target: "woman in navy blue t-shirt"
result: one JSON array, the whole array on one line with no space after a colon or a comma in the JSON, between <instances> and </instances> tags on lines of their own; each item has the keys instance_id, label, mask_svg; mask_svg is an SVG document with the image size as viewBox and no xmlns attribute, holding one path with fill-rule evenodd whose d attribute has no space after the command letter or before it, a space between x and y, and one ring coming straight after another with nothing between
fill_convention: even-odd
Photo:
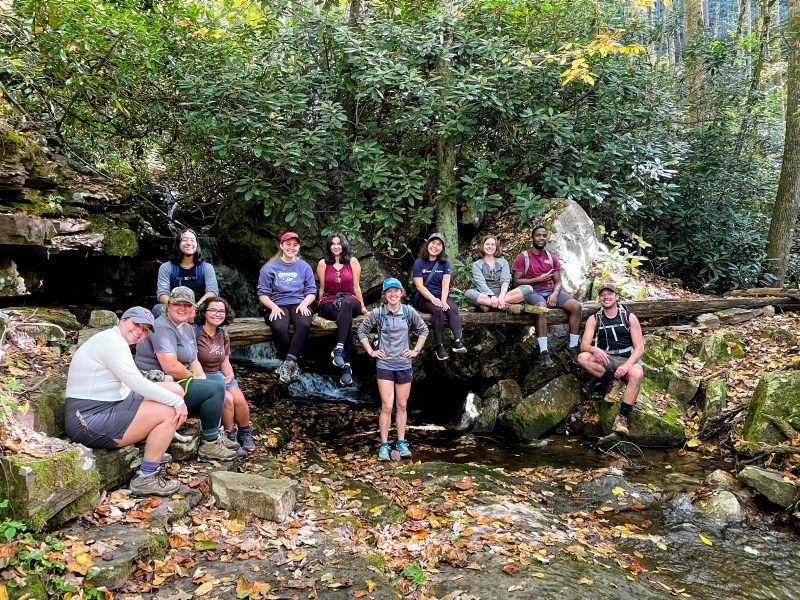
<instances>
[{"instance_id":1,"label":"woman in navy blue t-shirt","mask_svg":"<svg viewBox=\"0 0 800 600\"><path fill-rule=\"evenodd\" d=\"M446 237L441 233L433 233L428 238L413 266L413 279L416 290L411 299L414 306L423 312L432 314L431 327L435 338L437 359L445 361L448 357L443 342L444 321L446 316L454 338L452 350L458 353L466 352L462 337L462 324L457 306L449 294L451 275L451 266L445 251Z\"/></svg>"}]
</instances>

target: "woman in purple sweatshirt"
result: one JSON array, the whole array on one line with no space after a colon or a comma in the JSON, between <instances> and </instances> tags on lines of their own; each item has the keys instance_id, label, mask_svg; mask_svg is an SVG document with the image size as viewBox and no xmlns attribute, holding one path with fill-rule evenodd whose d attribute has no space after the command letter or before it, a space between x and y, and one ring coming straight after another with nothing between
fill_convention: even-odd
<instances>
[{"instance_id":1,"label":"woman in purple sweatshirt","mask_svg":"<svg viewBox=\"0 0 800 600\"><path fill-rule=\"evenodd\" d=\"M299 258L300 238L296 233L286 232L280 237L280 252L263 266L260 272L257 290L260 303L267 311L264 316L266 324L271 328L278 355L283 361L277 372L281 382L287 384L296 379L300 373L297 362L308 334L312 318L312 313L308 306L314 301L317 291L313 271L307 263ZM295 330L293 337L289 335L289 324L294 324Z\"/></svg>"}]
</instances>

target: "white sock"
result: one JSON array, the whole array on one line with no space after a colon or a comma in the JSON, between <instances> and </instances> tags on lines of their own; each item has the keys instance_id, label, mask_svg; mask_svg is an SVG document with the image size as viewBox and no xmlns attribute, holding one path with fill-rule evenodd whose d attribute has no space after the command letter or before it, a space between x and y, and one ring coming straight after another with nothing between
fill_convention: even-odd
<instances>
[{"instance_id":1,"label":"white sock","mask_svg":"<svg viewBox=\"0 0 800 600\"><path fill-rule=\"evenodd\" d=\"M570 333L569 336L569 347L577 347L579 343L580 338L578 334L574 334Z\"/></svg>"},{"instance_id":2,"label":"white sock","mask_svg":"<svg viewBox=\"0 0 800 600\"><path fill-rule=\"evenodd\" d=\"M537 341L539 346L540 353L548 350L548 339L545 335L544 337L537 337Z\"/></svg>"}]
</instances>

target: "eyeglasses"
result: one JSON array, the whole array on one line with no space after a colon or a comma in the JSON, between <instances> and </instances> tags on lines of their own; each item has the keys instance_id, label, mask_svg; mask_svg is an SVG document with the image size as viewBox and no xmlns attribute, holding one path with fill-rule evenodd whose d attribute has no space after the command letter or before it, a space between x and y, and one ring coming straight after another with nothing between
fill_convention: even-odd
<instances>
[{"instance_id":1,"label":"eyeglasses","mask_svg":"<svg viewBox=\"0 0 800 600\"><path fill-rule=\"evenodd\" d=\"M207 313L215 314L220 315L224 315L227 311L224 309L207 309Z\"/></svg>"}]
</instances>

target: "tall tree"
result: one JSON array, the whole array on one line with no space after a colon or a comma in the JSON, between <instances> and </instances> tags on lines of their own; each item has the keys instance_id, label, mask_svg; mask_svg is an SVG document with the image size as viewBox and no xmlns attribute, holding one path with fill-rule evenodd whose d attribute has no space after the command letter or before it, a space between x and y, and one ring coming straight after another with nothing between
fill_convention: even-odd
<instances>
[{"instance_id":1,"label":"tall tree","mask_svg":"<svg viewBox=\"0 0 800 600\"><path fill-rule=\"evenodd\" d=\"M704 32L705 26L704 10L705 4L703 0L685 0L685 29L686 33L685 42L686 47L692 49ZM705 77L703 60L696 47L686 55L686 75L687 95L690 103L696 101L702 93ZM702 116L695 113L695 117L699 120Z\"/></svg>"},{"instance_id":2,"label":"tall tree","mask_svg":"<svg viewBox=\"0 0 800 600\"><path fill-rule=\"evenodd\" d=\"M795 227L800 206L800 0L788 0L788 17L785 29L785 38L788 46L786 130L783 159L780 179L768 236L767 254L772 261L770 271L782 282L786 275Z\"/></svg>"}]
</instances>

